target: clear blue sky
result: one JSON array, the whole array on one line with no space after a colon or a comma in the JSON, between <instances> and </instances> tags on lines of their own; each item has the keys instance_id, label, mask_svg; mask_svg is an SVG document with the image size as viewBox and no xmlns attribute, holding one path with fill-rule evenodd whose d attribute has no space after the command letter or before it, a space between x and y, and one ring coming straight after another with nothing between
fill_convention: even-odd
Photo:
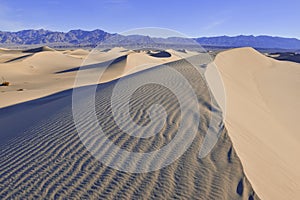
<instances>
[{"instance_id":1,"label":"clear blue sky","mask_svg":"<svg viewBox=\"0 0 300 200\"><path fill-rule=\"evenodd\" d=\"M300 0L205 0L175 1L153 0L149 1L137 0L39 0L0 0L0 30L5 31L15 31L23 29L37 29L41 28L59 31L67 31L71 29L83 29L87 30L100 29L110 32L120 32L135 28L144 27L162 27L176 30L190 37L199 36L232 35L268 35L300 38Z\"/></svg>"}]
</instances>

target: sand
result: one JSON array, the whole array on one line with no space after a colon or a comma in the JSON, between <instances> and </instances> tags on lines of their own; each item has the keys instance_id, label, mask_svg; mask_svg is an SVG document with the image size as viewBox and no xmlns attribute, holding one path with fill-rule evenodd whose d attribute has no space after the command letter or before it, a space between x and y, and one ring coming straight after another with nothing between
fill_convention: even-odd
<instances>
[{"instance_id":1,"label":"sand","mask_svg":"<svg viewBox=\"0 0 300 200\"><path fill-rule=\"evenodd\" d=\"M210 101L209 91L205 79L199 79L199 73L185 61L170 51L171 57L152 56L145 52L126 51L118 49L113 50L96 54L88 62L98 63L96 68L93 64L85 66L85 71L92 73L96 70L101 70L101 63L117 58L122 58L112 65L96 90L95 107L99 123L105 125L104 133L117 145L129 151L151 151L159 149L169 143L176 134L177 129L181 121L181 114L176 97L167 89L161 86L154 84L147 85L135 92L131 100L131 115L134 121L140 123L147 123L148 119L146 109L155 103L163 105L166 110L168 117L162 131L146 140L142 140L132 137L121 131L112 118L112 111L110 107L110 97L117 80L125 69L124 86L129 85L132 80L152 77L164 79L175 87L180 87L180 82L175 75L163 73L166 66L161 65L166 63L186 77L193 88L200 107L191 110L188 121L193 122L193 116L197 113L202 113L196 136L192 144L180 158L170 165L159 170L146 173L131 173L119 171L104 165L95 159L82 143L74 125L72 113L72 89L67 90L74 82L76 71L82 60L78 55L83 57L87 54L80 51L71 56L71 52L45 51L37 52L16 62L0 63L0 71L12 85L2 89L1 95L0 124L1 128L0 141L0 199L137 199L250 199L259 199L245 175L237 153L225 127L221 127L219 140L212 151L203 159L198 158L200 146L203 142L209 123L209 119L213 114L210 109L219 110ZM94 148L109 152L103 145L103 140L96 140L92 137L87 137L90 141L99 144ZM85 130L91 130L96 127L89 123L83 123ZM152 160L153 164L163 162L164 158L158 157ZM135 71L135 66L145 63L151 63ZM111 154L112 160L117 159L118 155ZM83 90L93 86L84 86ZM24 91L15 91L22 87ZM185 101L189 101L187 95Z\"/></svg>"},{"instance_id":2,"label":"sand","mask_svg":"<svg viewBox=\"0 0 300 200\"><path fill-rule=\"evenodd\" d=\"M198 158L199 149L203 141L208 124L208 118L212 115L208 92L205 88L205 81L198 80L195 71L181 58L195 55L195 52L178 52L170 49L163 53L142 51L134 51L118 48L95 53L86 60L89 51L80 49L76 50L58 51L46 47L29 51L0 49L0 74L12 85L0 87L0 195L1 199L74 198L103 198L108 199L117 198L130 199L134 198L167 199L176 198L193 199L297 199L300 195L300 160L298 155L300 151L300 127L297 116L300 106L299 82L300 78L300 65L292 62L280 61L267 57L251 48L239 48L219 53L214 60L221 74L226 91L225 127L221 132L221 136L213 150L203 159ZM197 135L191 147L174 163L160 170L148 173L134 174L118 171L102 164L93 157L80 140L73 122L72 111L72 89L78 68L85 59L85 74L99 72L109 61L116 60L105 73L96 91L96 109L99 122L107 125L106 133L117 145L128 150L147 151L158 149L168 143L175 133L180 121L180 114L176 99L165 88L155 85L150 85L136 92L132 99L133 105L141 105L157 103L163 104L169 114L168 125L158 134L147 141L135 139L121 132L112 119L112 112L109 107L111 92L118 78L124 77L125 85L129 85L132 80L155 75L168 80L176 86L179 81L171 75L162 73L166 63L189 78L191 84L197 93L198 101L201 106L193 111L203 113ZM222 95L218 95L221 86L210 76L211 64L203 68L203 72L218 103L222 103ZM133 106L132 115L134 120L140 123L147 122L147 116L140 106ZM85 130L94 129L90 123L84 123ZM97 141L99 150L104 148L102 141ZM162 162L163 158L157 158L155 162ZM88 80L84 85L92 84ZM219 105L224 109L225 105Z\"/></svg>"},{"instance_id":3,"label":"sand","mask_svg":"<svg viewBox=\"0 0 300 200\"><path fill-rule=\"evenodd\" d=\"M241 48L223 52L217 55L215 62L222 75L226 90L227 106L225 125L241 160L246 174L253 186L259 197L263 199L297 199L300 195L300 127L298 114L300 111L300 65L292 62L278 61L263 55L251 48Z\"/></svg>"}]
</instances>

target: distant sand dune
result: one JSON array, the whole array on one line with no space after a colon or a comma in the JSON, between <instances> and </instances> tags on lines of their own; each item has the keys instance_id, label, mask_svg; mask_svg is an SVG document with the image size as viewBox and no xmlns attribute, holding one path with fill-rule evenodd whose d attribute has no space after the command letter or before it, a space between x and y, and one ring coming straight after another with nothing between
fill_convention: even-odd
<instances>
[{"instance_id":1,"label":"distant sand dune","mask_svg":"<svg viewBox=\"0 0 300 200\"><path fill-rule=\"evenodd\" d=\"M44 46L36 48L25 50L24 49L23 53L35 53L49 51L55 51L55 50L47 46Z\"/></svg>"},{"instance_id":2,"label":"distant sand dune","mask_svg":"<svg viewBox=\"0 0 300 200\"><path fill-rule=\"evenodd\" d=\"M28 57L32 55L33 54L27 53L6 53L2 55L0 55L0 63L6 63L15 62L23 60Z\"/></svg>"},{"instance_id":3,"label":"distant sand dune","mask_svg":"<svg viewBox=\"0 0 300 200\"><path fill-rule=\"evenodd\" d=\"M89 54L90 52L87 50L81 49L77 49L72 51L68 54L72 55L85 56Z\"/></svg>"},{"instance_id":4,"label":"distant sand dune","mask_svg":"<svg viewBox=\"0 0 300 200\"><path fill-rule=\"evenodd\" d=\"M171 57L172 56L169 52L163 51L156 53L149 54L154 57L161 58Z\"/></svg>"}]
</instances>

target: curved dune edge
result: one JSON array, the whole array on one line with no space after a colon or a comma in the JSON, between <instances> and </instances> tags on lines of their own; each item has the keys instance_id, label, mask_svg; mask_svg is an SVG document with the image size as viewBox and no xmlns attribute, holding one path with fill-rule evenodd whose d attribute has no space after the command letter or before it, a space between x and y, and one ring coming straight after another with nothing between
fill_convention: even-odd
<instances>
[{"instance_id":1,"label":"curved dune edge","mask_svg":"<svg viewBox=\"0 0 300 200\"><path fill-rule=\"evenodd\" d=\"M227 109L225 123L231 138L243 165L246 174L257 194L263 199L297 199L300 195L300 129L298 113L300 112L300 94L299 90L300 70L300 64L289 62L283 62L268 58L251 48L241 48L223 52L217 55L215 62L222 76L226 90L227 104Z\"/></svg>"},{"instance_id":2,"label":"curved dune edge","mask_svg":"<svg viewBox=\"0 0 300 200\"><path fill-rule=\"evenodd\" d=\"M191 78L190 83L199 98L199 109L190 112L202 112L201 124L192 145L180 158L170 165L160 170L148 173L136 174L121 172L105 166L96 160L82 144L75 129L72 116L71 89L45 98L23 103L0 110L0 123L3 133L9 135L16 133L14 137L9 139L0 138L5 144L0 145L0 181L4 188L0 190L0 198L5 199L53 199L57 198L76 199L111 199L115 198L130 199L138 198L147 199L247 199L258 199L244 173L243 168L225 128L222 131L217 144L205 159L198 159L199 147L203 141L208 124L208 119L211 114L210 98L205 88L203 80L195 79L195 71L193 67L187 69L188 65L184 60L174 62L170 65L178 70L183 74ZM167 98L162 102L170 116L167 121L169 125L163 128L162 132L146 141L141 141L119 132L118 128L111 118L111 112L108 108L110 103L110 91L114 88L114 81L99 85L96 95L96 107L100 123L106 124L109 138L119 146L129 150L150 151L160 148L169 142L176 133L176 127L180 119L180 114L176 99L165 89L157 85L148 86L147 93L142 90L137 91L132 100L133 105L141 105L144 97L151 105L162 98L157 98L163 96ZM175 85L179 82L170 74L164 74L160 73L161 66L132 75L133 76L124 80L129 81L136 76L154 76L161 75ZM143 122L145 118L144 113L134 106L132 115L135 120ZM96 142L102 149L101 140L89 138L91 142ZM84 127L88 130L92 129L91 124L85 122ZM161 162L162 158L153 158L155 162ZM15 121L19 122L18 126L11 126ZM48 111L46 116L44 111Z\"/></svg>"}]
</instances>

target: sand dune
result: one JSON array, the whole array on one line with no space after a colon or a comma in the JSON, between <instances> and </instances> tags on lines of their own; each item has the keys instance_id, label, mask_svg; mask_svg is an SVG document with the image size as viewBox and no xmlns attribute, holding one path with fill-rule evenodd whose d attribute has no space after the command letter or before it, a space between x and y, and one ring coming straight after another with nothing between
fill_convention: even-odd
<instances>
[{"instance_id":1,"label":"sand dune","mask_svg":"<svg viewBox=\"0 0 300 200\"><path fill-rule=\"evenodd\" d=\"M287 52L285 53L267 53L266 55L272 58L274 58L278 60L284 61L288 61L300 63L300 55L299 53Z\"/></svg>"},{"instance_id":2,"label":"sand dune","mask_svg":"<svg viewBox=\"0 0 300 200\"><path fill-rule=\"evenodd\" d=\"M241 164L225 128L221 129L221 136L215 147L205 159L198 159L199 149L209 125L209 119L212 114L211 109L219 110L211 104L209 93L205 80L199 79L198 72L184 60L177 60L167 65L177 70L183 75L190 78L188 81L195 91L199 102L199 109L192 110L189 116L192 119L196 111L202 113L201 119L196 136L191 146L180 158L170 165L157 171L147 173L135 174L118 171L104 165L97 161L83 145L75 128L72 115L72 89L39 99L0 109L0 124L2 131L0 149L0 180L1 186L0 195L1 199L58 199L62 198L73 199L169 199L258 199L245 175ZM117 145L129 151L152 151L160 148L169 143L174 136L181 121L181 115L176 97L168 89L156 84L147 85L134 93L131 102L133 120L139 123L146 123L149 119L145 113L147 108L155 103L163 105L168 115L166 124L160 133L145 140L133 137L121 131L112 118L112 111L109 105L111 101L110 97L117 80L112 80L97 87L95 108L99 122L106 125L105 132L110 139ZM165 66L156 66L122 78L124 85L130 85L131 81L137 78L155 77L160 76L176 87L180 86L180 82L173 74L163 74ZM98 143L97 148L106 151L103 141L90 137L86 139ZM131 52L127 60L131 68L136 62L134 56L139 55ZM84 126L86 130L93 130L93 125L85 122ZM165 158L153 158L154 163L162 162ZM19 121L18 126L11 126L12 121ZM112 154L112 159L117 158L117 155ZM82 91L91 86L82 87ZM86 103L84 98L81 103ZM57 56L55 52L50 53Z\"/></svg>"},{"instance_id":3,"label":"sand dune","mask_svg":"<svg viewBox=\"0 0 300 200\"><path fill-rule=\"evenodd\" d=\"M76 58L79 58L84 59L90 52L90 51L82 49L76 49L74 50L69 50L63 51L63 54L66 54Z\"/></svg>"},{"instance_id":4,"label":"sand dune","mask_svg":"<svg viewBox=\"0 0 300 200\"><path fill-rule=\"evenodd\" d=\"M33 55L36 53L50 51L55 51L55 50L49 47L46 46L42 46L44 47L40 47L26 50L21 50L5 49L1 49L0 47L0 63L4 63L17 62L24 60L24 59Z\"/></svg>"},{"instance_id":5,"label":"sand dune","mask_svg":"<svg viewBox=\"0 0 300 200\"><path fill-rule=\"evenodd\" d=\"M300 93L299 89L300 71L300 65L296 63L279 61L269 58L250 48L242 48L228 51L218 54L215 61L222 75L225 85L227 101L226 126L230 136L241 160L246 173L256 192L263 199L297 199L300 195L300 129L298 113L300 112Z\"/></svg>"},{"instance_id":6,"label":"sand dune","mask_svg":"<svg viewBox=\"0 0 300 200\"><path fill-rule=\"evenodd\" d=\"M23 50L16 50L0 48L0 63L4 63L14 61L14 60L18 60L18 58L26 57L27 56L32 54L30 53L25 53L21 51Z\"/></svg>"},{"instance_id":7,"label":"sand dune","mask_svg":"<svg viewBox=\"0 0 300 200\"><path fill-rule=\"evenodd\" d=\"M27 53L35 53L49 51L55 51L55 50L47 46L43 46L41 47L34 48L32 49L25 50L22 52Z\"/></svg>"}]
</instances>

